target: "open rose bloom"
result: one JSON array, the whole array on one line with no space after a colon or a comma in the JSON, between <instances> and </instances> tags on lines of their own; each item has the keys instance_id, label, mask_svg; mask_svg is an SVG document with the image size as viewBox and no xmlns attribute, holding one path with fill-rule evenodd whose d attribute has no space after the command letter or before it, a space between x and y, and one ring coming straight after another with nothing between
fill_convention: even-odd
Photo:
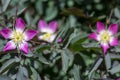
<instances>
[{"instance_id":1,"label":"open rose bloom","mask_svg":"<svg viewBox=\"0 0 120 80\"><path fill-rule=\"evenodd\" d=\"M0 33L1 33L2 36L6 39L10 39L10 41L8 41L3 50L4 51L16 49L16 48L22 51L27 54L29 52L28 48L28 44L27 41L31 40L37 33L37 31L35 30L25 30L25 26L26 26L24 21L20 18L19 17L16 21L15 28L12 30L6 27L7 28L2 29Z\"/></svg>"},{"instance_id":2,"label":"open rose bloom","mask_svg":"<svg viewBox=\"0 0 120 80\"><path fill-rule=\"evenodd\" d=\"M51 21L48 25L45 21L41 20L40 20L38 24L39 32L44 34L40 35L39 35L38 39L41 40L42 40L52 43L56 37L58 35L55 33L57 29L57 22L55 21Z\"/></svg>"},{"instance_id":3,"label":"open rose bloom","mask_svg":"<svg viewBox=\"0 0 120 80\"><path fill-rule=\"evenodd\" d=\"M115 46L119 44L119 42L117 38L115 36L116 32L117 34L118 29L118 25L116 24L112 24L107 28L109 29L106 29L103 23L99 22L97 22L97 28L96 32L91 33L89 36L89 38L93 39L99 42L100 42L100 44L103 50L103 51L105 55L106 51L111 47L109 46Z\"/></svg>"}]
</instances>

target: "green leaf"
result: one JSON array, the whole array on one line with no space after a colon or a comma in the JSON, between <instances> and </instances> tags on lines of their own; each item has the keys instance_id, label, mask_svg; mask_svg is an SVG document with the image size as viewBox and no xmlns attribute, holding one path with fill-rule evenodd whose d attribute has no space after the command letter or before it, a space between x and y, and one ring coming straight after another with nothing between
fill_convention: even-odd
<instances>
[{"instance_id":1,"label":"green leaf","mask_svg":"<svg viewBox=\"0 0 120 80\"><path fill-rule=\"evenodd\" d=\"M37 26L35 24L37 23L39 19L39 15L36 15L32 21L31 25L33 26Z\"/></svg>"},{"instance_id":2,"label":"green leaf","mask_svg":"<svg viewBox=\"0 0 120 80\"><path fill-rule=\"evenodd\" d=\"M61 54L62 58L62 68L65 73L66 73L66 70L67 72L69 61L68 63L69 59L65 51L64 50Z\"/></svg>"},{"instance_id":3,"label":"green leaf","mask_svg":"<svg viewBox=\"0 0 120 80\"><path fill-rule=\"evenodd\" d=\"M43 63L46 64L50 64L50 61L49 63L45 57L44 59L44 57L40 52L39 54L39 59L38 60Z\"/></svg>"},{"instance_id":4,"label":"green leaf","mask_svg":"<svg viewBox=\"0 0 120 80\"><path fill-rule=\"evenodd\" d=\"M55 7L52 1L49 3L49 7L46 9L46 13L45 20L48 21L49 21L53 19L57 16L58 12L57 8Z\"/></svg>"},{"instance_id":5,"label":"green leaf","mask_svg":"<svg viewBox=\"0 0 120 80\"><path fill-rule=\"evenodd\" d=\"M80 73L80 69L79 66L75 65L74 65L72 73L73 73L74 79L75 80L81 80L80 75L79 71Z\"/></svg>"},{"instance_id":6,"label":"green leaf","mask_svg":"<svg viewBox=\"0 0 120 80\"><path fill-rule=\"evenodd\" d=\"M30 67L30 68L32 72L31 79L34 80L41 80L41 79L37 71L32 67Z\"/></svg>"},{"instance_id":7,"label":"green leaf","mask_svg":"<svg viewBox=\"0 0 120 80\"><path fill-rule=\"evenodd\" d=\"M120 72L120 64L114 67L110 70L108 71L112 74L116 74L114 73Z\"/></svg>"},{"instance_id":8,"label":"green leaf","mask_svg":"<svg viewBox=\"0 0 120 80\"><path fill-rule=\"evenodd\" d=\"M25 63L24 61L25 65L29 65L31 63L29 58L25 59Z\"/></svg>"},{"instance_id":9,"label":"green leaf","mask_svg":"<svg viewBox=\"0 0 120 80\"><path fill-rule=\"evenodd\" d=\"M16 59L10 59L4 63L0 69L0 73L2 73L6 71L7 69L7 68L11 67L14 63L15 65Z\"/></svg>"},{"instance_id":10,"label":"green leaf","mask_svg":"<svg viewBox=\"0 0 120 80\"><path fill-rule=\"evenodd\" d=\"M111 59L120 59L120 54L115 54L111 53L109 54Z\"/></svg>"},{"instance_id":11,"label":"green leaf","mask_svg":"<svg viewBox=\"0 0 120 80\"><path fill-rule=\"evenodd\" d=\"M120 12L118 8L115 8L114 11L115 17L120 18Z\"/></svg>"},{"instance_id":12,"label":"green leaf","mask_svg":"<svg viewBox=\"0 0 120 80\"><path fill-rule=\"evenodd\" d=\"M41 65L38 61L34 61L34 68L40 71L41 69L42 71L42 63ZM40 67L41 67L41 68L40 69Z\"/></svg>"},{"instance_id":13,"label":"green leaf","mask_svg":"<svg viewBox=\"0 0 120 80\"><path fill-rule=\"evenodd\" d=\"M11 56L9 55L11 54L7 54L3 56L0 60L0 62L2 62L8 59L10 59Z\"/></svg>"},{"instance_id":14,"label":"green leaf","mask_svg":"<svg viewBox=\"0 0 120 80\"><path fill-rule=\"evenodd\" d=\"M75 52L79 51L84 50L84 49L81 44L82 42L86 41L88 35L85 33L79 33L75 31L76 32L71 35L72 41L71 39L70 49ZM76 46L77 46L77 47L76 48Z\"/></svg>"},{"instance_id":15,"label":"green leaf","mask_svg":"<svg viewBox=\"0 0 120 80\"><path fill-rule=\"evenodd\" d=\"M86 48L100 48L100 45L96 43L86 43L88 44L83 44L83 47Z\"/></svg>"},{"instance_id":16,"label":"green leaf","mask_svg":"<svg viewBox=\"0 0 120 80\"><path fill-rule=\"evenodd\" d=\"M111 68L111 59L109 54L108 52L105 56L105 63L107 70Z\"/></svg>"},{"instance_id":17,"label":"green leaf","mask_svg":"<svg viewBox=\"0 0 120 80\"><path fill-rule=\"evenodd\" d=\"M89 78L90 78L92 73L96 70L97 70L98 66L99 67L103 60L103 58L99 57L97 58L99 59L97 59L92 67L89 72Z\"/></svg>"},{"instance_id":18,"label":"green leaf","mask_svg":"<svg viewBox=\"0 0 120 80\"><path fill-rule=\"evenodd\" d=\"M29 51L29 54L22 54L25 55L27 57L33 57L33 55L32 51Z\"/></svg>"},{"instance_id":19,"label":"green leaf","mask_svg":"<svg viewBox=\"0 0 120 80\"><path fill-rule=\"evenodd\" d=\"M77 32L72 35L71 36L72 38L71 43L73 44L79 41L79 43L84 42L79 40L86 38L87 38L88 34L84 33L79 33Z\"/></svg>"},{"instance_id":20,"label":"green leaf","mask_svg":"<svg viewBox=\"0 0 120 80\"><path fill-rule=\"evenodd\" d=\"M11 0L2 0L2 3L3 7L2 8L3 12L6 11L7 8L10 3Z\"/></svg>"},{"instance_id":21,"label":"green leaf","mask_svg":"<svg viewBox=\"0 0 120 80\"><path fill-rule=\"evenodd\" d=\"M28 78L28 72L26 68L21 66L20 67L16 76L17 80L27 80Z\"/></svg>"},{"instance_id":22,"label":"green leaf","mask_svg":"<svg viewBox=\"0 0 120 80\"><path fill-rule=\"evenodd\" d=\"M31 19L32 21L31 15L29 11L27 11L25 15L25 19L26 19L28 25L31 25Z\"/></svg>"},{"instance_id":23,"label":"green leaf","mask_svg":"<svg viewBox=\"0 0 120 80\"><path fill-rule=\"evenodd\" d=\"M63 52L61 53L62 59L62 70L66 73L68 69L68 67L72 65L74 59L73 54L68 50L67 49L63 50Z\"/></svg>"},{"instance_id":24,"label":"green leaf","mask_svg":"<svg viewBox=\"0 0 120 80\"><path fill-rule=\"evenodd\" d=\"M11 78L5 75L0 75L0 80L13 80Z\"/></svg>"},{"instance_id":25,"label":"green leaf","mask_svg":"<svg viewBox=\"0 0 120 80\"><path fill-rule=\"evenodd\" d=\"M40 15L43 14L43 5L41 0L37 0L36 5L35 6L37 11Z\"/></svg>"},{"instance_id":26,"label":"green leaf","mask_svg":"<svg viewBox=\"0 0 120 80\"><path fill-rule=\"evenodd\" d=\"M80 59L82 62L81 62L83 64L85 63L86 66L88 66L92 64L95 61L91 59L90 55L87 55L83 53L79 53L80 56L79 57L81 57L81 59ZM78 55L77 55L78 56ZM82 60L83 60L83 61ZM79 62L79 61L78 62Z\"/></svg>"},{"instance_id":27,"label":"green leaf","mask_svg":"<svg viewBox=\"0 0 120 80\"><path fill-rule=\"evenodd\" d=\"M69 65L67 66L72 66L74 58L73 54L70 50L66 49L66 53L68 54L69 61Z\"/></svg>"},{"instance_id":28,"label":"green leaf","mask_svg":"<svg viewBox=\"0 0 120 80\"><path fill-rule=\"evenodd\" d=\"M10 18L14 16L15 16L17 8L15 7L13 8L8 10L5 14L10 16L7 17ZM26 10L26 7L24 6L20 6L18 7L17 16L19 15Z\"/></svg>"},{"instance_id":29,"label":"green leaf","mask_svg":"<svg viewBox=\"0 0 120 80\"><path fill-rule=\"evenodd\" d=\"M118 65L119 65L119 61L113 61L112 67L114 67Z\"/></svg>"},{"instance_id":30,"label":"green leaf","mask_svg":"<svg viewBox=\"0 0 120 80\"><path fill-rule=\"evenodd\" d=\"M113 52L119 53L120 51L120 45L116 46L110 50Z\"/></svg>"}]
</instances>

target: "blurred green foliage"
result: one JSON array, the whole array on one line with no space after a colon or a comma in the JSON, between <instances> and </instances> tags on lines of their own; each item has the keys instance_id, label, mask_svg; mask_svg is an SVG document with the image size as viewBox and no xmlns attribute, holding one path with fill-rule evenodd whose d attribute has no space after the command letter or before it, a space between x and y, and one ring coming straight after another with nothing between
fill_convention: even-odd
<instances>
[{"instance_id":1,"label":"blurred green foliage","mask_svg":"<svg viewBox=\"0 0 120 80\"><path fill-rule=\"evenodd\" d=\"M48 22L55 20L59 23L58 29L58 33L57 37L53 43L52 44L46 43L48 44L42 44L42 41L39 41L33 38L34 42L29 42L31 43L30 48L30 52L31 51L28 55L22 54L21 59L19 58L19 54L15 51L3 52L2 50L7 41L1 35L0 38L0 71L1 77L0 75L0 80L10 80L10 78L14 80L114 80L118 77L120 77L120 56L119 51L120 45L109 50L106 56L104 56L100 47L96 42L88 39L88 34L93 30L96 28L96 23L97 21L101 21L107 25L108 24L112 23L116 23L120 24L120 4L119 0L0 0L0 29L7 26L13 28L16 17L21 17L25 20L27 24L27 28L34 29L38 30L38 22L41 18L42 19ZM58 44L57 40L62 37L62 42ZM111 13L111 17L110 19L110 15ZM35 49L31 50L33 48Z\"/></svg>"}]
</instances>

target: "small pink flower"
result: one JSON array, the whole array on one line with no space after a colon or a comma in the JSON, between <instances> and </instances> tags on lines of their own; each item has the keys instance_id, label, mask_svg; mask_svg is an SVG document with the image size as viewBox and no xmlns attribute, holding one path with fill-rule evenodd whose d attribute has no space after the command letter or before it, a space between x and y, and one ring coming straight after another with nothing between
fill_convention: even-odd
<instances>
[{"instance_id":1,"label":"small pink flower","mask_svg":"<svg viewBox=\"0 0 120 80\"><path fill-rule=\"evenodd\" d=\"M4 51L16 49L16 48L21 50L22 51L27 54L29 52L28 48L28 44L27 41L31 40L37 33L37 31L35 30L25 30L25 26L26 26L24 21L22 20L24 19L19 18L16 20L15 29L11 30L12 29L6 28L2 29L0 33L1 33L2 36L6 39L10 39L10 41L8 41L3 50Z\"/></svg>"},{"instance_id":2,"label":"small pink flower","mask_svg":"<svg viewBox=\"0 0 120 80\"><path fill-rule=\"evenodd\" d=\"M38 24L39 30L41 33L44 33L38 37L39 40L43 40L51 43L53 42L57 35L55 32L56 32L57 28L57 22L55 21L51 21L48 25L44 20L40 20Z\"/></svg>"},{"instance_id":3,"label":"small pink flower","mask_svg":"<svg viewBox=\"0 0 120 80\"><path fill-rule=\"evenodd\" d=\"M97 31L90 34L88 37L97 41L99 41L104 53L105 54L108 48L109 50L110 46L117 46L119 43L118 39L115 37L116 32L117 34L118 28L118 24L111 24L108 29L105 29L105 27L103 23L101 22L97 22Z\"/></svg>"}]
</instances>

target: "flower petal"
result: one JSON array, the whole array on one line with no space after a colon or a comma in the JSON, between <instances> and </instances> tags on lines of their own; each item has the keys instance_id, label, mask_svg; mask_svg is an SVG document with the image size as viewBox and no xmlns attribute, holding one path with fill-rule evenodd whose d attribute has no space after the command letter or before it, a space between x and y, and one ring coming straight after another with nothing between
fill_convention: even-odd
<instances>
[{"instance_id":1,"label":"flower petal","mask_svg":"<svg viewBox=\"0 0 120 80\"><path fill-rule=\"evenodd\" d=\"M25 40L28 41L32 39L37 33L37 31L35 30L26 30L25 33Z\"/></svg>"},{"instance_id":2,"label":"flower petal","mask_svg":"<svg viewBox=\"0 0 120 80\"><path fill-rule=\"evenodd\" d=\"M43 40L43 35L41 35L39 36L38 37L39 40Z\"/></svg>"},{"instance_id":3,"label":"flower petal","mask_svg":"<svg viewBox=\"0 0 120 80\"><path fill-rule=\"evenodd\" d=\"M24 52L26 54L28 54L29 50L28 49L28 43L27 42L23 42L23 43L19 45L20 50Z\"/></svg>"},{"instance_id":4,"label":"flower petal","mask_svg":"<svg viewBox=\"0 0 120 80\"><path fill-rule=\"evenodd\" d=\"M51 43L52 43L56 37L58 35L54 34L49 38L51 39L47 41Z\"/></svg>"},{"instance_id":5,"label":"flower petal","mask_svg":"<svg viewBox=\"0 0 120 80\"><path fill-rule=\"evenodd\" d=\"M25 24L24 20L21 18L17 18L15 26L16 30L22 30L23 31L24 30L26 25Z\"/></svg>"},{"instance_id":6,"label":"flower petal","mask_svg":"<svg viewBox=\"0 0 120 80\"><path fill-rule=\"evenodd\" d=\"M97 41L98 41L97 36L98 38L98 34L97 34L93 32L94 33L89 34L88 38L93 39Z\"/></svg>"},{"instance_id":7,"label":"flower petal","mask_svg":"<svg viewBox=\"0 0 120 80\"><path fill-rule=\"evenodd\" d=\"M101 22L97 22L97 32L99 33L104 30L105 30L105 27L103 23Z\"/></svg>"},{"instance_id":8,"label":"flower petal","mask_svg":"<svg viewBox=\"0 0 120 80\"><path fill-rule=\"evenodd\" d=\"M16 48L16 46L14 42L13 41L9 41L9 43L8 41L3 50L3 51L12 50Z\"/></svg>"},{"instance_id":9,"label":"flower petal","mask_svg":"<svg viewBox=\"0 0 120 80\"><path fill-rule=\"evenodd\" d=\"M117 46L119 43L118 39L114 37L110 40L110 46Z\"/></svg>"},{"instance_id":10,"label":"flower petal","mask_svg":"<svg viewBox=\"0 0 120 80\"><path fill-rule=\"evenodd\" d=\"M118 24L111 24L108 29L108 30L114 34L116 34L118 31Z\"/></svg>"},{"instance_id":11,"label":"flower petal","mask_svg":"<svg viewBox=\"0 0 120 80\"><path fill-rule=\"evenodd\" d=\"M54 32L52 33L56 32L57 28L57 22L56 21L51 21L49 24L49 28Z\"/></svg>"},{"instance_id":12,"label":"flower petal","mask_svg":"<svg viewBox=\"0 0 120 80\"><path fill-rule=\"evenodd\" d=\"M43 20L39 20L38 26L41 33L42 32L46 32L46 28L48 27L47 23Z\"/></svg>"},{"instance_id":13,"label":"flower petal","mask_svg":"<svg viewBox=\"0 0 120 80\"><path fill-rule=\"evenodd\" d=\"M62 38L59 38L58 41L60 43L63 41Z\"/></svg>"},{"instance_id":14,"label":"flower petal","mask_svg":"<svg viewBox=\"0 0 120 80\"><path fill-rule=\"evenodd\" d=\"M119 80L120 80L120 78L116 79Z\"/></svg>"},{"instance_id":15,"label":"flower petal","mask_svg":"<svg viewBox=\"0 0 120 80\"><path fill-rule=\"evenodd\" d=\"M11 34L12 34L12 30L8 28L5 28L0 31L0 32L2 36L6 39L10 38Z\"/></svg>"},{"instance_id":16,"label":"flower petal","mask_svg":"<svg viewBox=\"0 0 120 80\"><path fill-rule=\"evenodd\" d=\"M101 46L103 50L103 53L106 54L106 53L109 48L109 47L108 43L101 43Z\"/></svg>"}]
</instances>

